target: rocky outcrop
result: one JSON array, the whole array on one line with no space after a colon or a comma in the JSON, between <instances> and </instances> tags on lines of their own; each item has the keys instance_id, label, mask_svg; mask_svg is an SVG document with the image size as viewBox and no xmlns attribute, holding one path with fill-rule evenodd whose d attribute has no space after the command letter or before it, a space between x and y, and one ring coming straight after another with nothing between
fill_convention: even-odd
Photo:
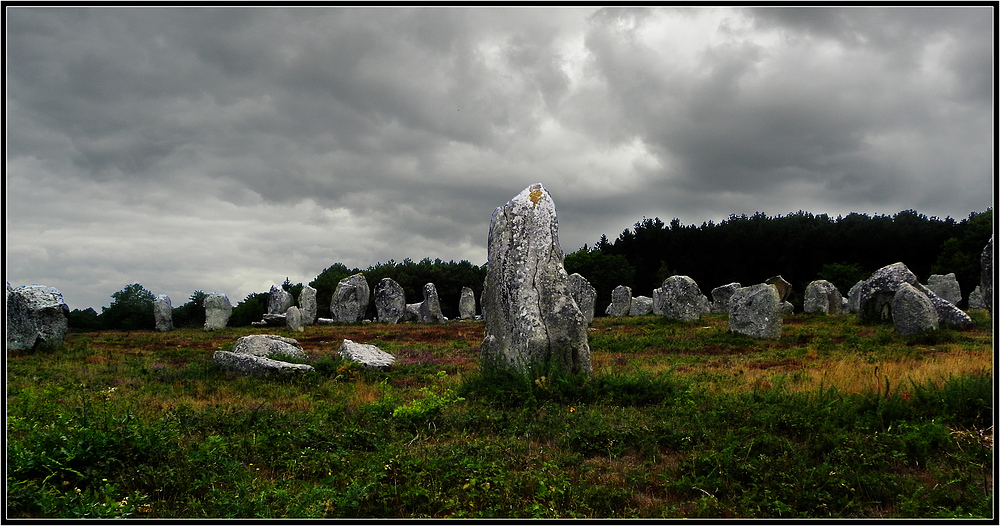
<instances>
[{"instance_id":1,"label":"rocky outcrop","mask_svg":"<svg viewBox=\"0 0 1000 526\"><path fill-rule=\"evenodd\" d=\"M378 321L384 323L395 324L404 318L406 306L404 290L396 281L389 277L381 278L374 291L375 304Z\"/></svg>"},{"instance_id":2,"label":"rocky outcrop","mask_svg":"<svg viewBox=\"0 0 1000 526\"><path fill-rule=\"evenodd\" d=\"M6 301L6 349L17 350L29 350L52 349L61 345L68 330L69 309L63 299L61 292L54 288L41 285L25 285L10 290L9 283Z\"/></svg>"},{"instance_id":3,"label":"rocky outcrop","mask_svg":"<svg viewBox=\"0 0 1000 526\"><path fill-rule=\"evenodd\" d=\"M166 295L160 293L155 299L153 303L153 311L156 331L167 332L173 330L172 317L172 308L170 298Z\"/></svg>"},{"instance_id":4,"label":"rocky outcrop","mask_svg":"<svg viewBox=\"0 0 1000 526\"><path fill-rule=\"evenodd\" d=\"M757 339L779 339L781 335L782 323L781 302L777 286L770 284L764 283L741 288L734 292L729 303L729 316L728 327L731 332Z\"/></svg>"},{"instance_id":5,"label":"rocky outcrop","mask_svg":"<svg viewBox=\"0 0 1000 526\"><path fill-rule=\"evenodd\" d=\"M363 274L358 273L341 280L338 284L331 299L330 313L333 320L340 323L352 323L359 322L363 318L368 306L370 290Z\"/></svg>"},{"instance_id":6,"label":"rocky outcrop","mask_svg":"<svg viewBox=\"0 0 1000 526\"><path fill-rule=\"evenodd\" d=\"M564 254L558 242L558 224L553 200L541 184L535 183L493 212L488 239L488 271L481 301L486 336L481 346L482 360L489 365L505 364L528 374L539 366L558 369L570 374L590 375L592 371L586 319L569 292L569 278L563 266Z\"/></svg>"},{"instance_id":7,"label":"rocky outcrop","mask_svg":"<svg viewBox=\"0 0 1000 526\"><path fill-rule=\"evenodd\" d=\"M939 323L963 327L973 325L971 318L953 304L941 298L925 286L919 283L915 275L901 262L885 266L873 273L871 277L863 282L859 292L859 316L863 323L892 322L892 301L895 294L904 283L911 285L918 291L928 297L937 313Z\"/></svg>"}]
</instances>

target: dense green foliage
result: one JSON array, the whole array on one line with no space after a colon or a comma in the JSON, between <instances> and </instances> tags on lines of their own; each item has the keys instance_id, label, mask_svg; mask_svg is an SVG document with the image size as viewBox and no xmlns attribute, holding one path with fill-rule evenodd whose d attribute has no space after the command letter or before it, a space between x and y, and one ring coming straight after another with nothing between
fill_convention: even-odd
<instances>
[{"instance_id":1,"label":"dense green foliage","mask_svg":"<svg viewBox=\"0 0 1000 526\"><path fill-rule=\"evenodd\" d=\"M614 283L631 286L634 295L650 296L666 277L675 274L687 275L696 281L706 295L715 287L733 282L750 285L780 274L793 285L791 302L800 308L806 284L816 279L829 279L845 294L854 283L885 265L902 261L924 283L931 274L956 273L964 298L980 283L980 254L993 232L992 208L960 221L925 216L909 209L892 216L871 216L854 213L834 219L824 214L816 215L802 211L784 216L769 217L763 214L733 216L718 224L707 222L698 227L681 225L676 218L668 226L657 218L638 221L633 229L624 231L613 243L604 238L593 248L585 248L567 257L566 272L579 272L592 282L605 278L589 269L604 258L621 256L635 272L633 280ZM597 311L600 315L610 301L609 292L599 288Z\"/></svg>"},{"instance_id":2,"label":"dense green foliage","mask_svg":"<svg viewBox=\"0 0 1000 526\"><path fill-rule=\"evenodd\" d=\"M155 328L155 321L153 315L153 302L155 298L153 294L145 289L139 283L128 285L122 290L111 295L113 300L109 307L103 308L99 317L104 328L110 328L120 330L149 330Z\"/></svg>"}]
</instances>

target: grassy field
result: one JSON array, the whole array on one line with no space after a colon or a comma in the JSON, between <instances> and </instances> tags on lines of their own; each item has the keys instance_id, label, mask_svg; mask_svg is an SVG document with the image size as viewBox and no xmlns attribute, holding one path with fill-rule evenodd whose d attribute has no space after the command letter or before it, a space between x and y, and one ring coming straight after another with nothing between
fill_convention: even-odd
<instances>
[{"instance_id":1,"label":"grassy field","mask_svg":"<svg viewBox=\"0 0 1000 526\"><path fill-rule=\"evenodd\" d=\"M589 379L548 375L537 378L479 371L478 351L483 323L311 326L302 334L276 329L71 334L54 353L7 354L7 517L669 517L990 517L993 513L993 339L987 313L974 311L975 329L945 329L924 337L902 338L889 326L861 326L854 316L795 315L786 317L780 341L758 341L727 333L725 315L711 315L693 324L653 317L597 318L589 331L594 375ZM219 371L210 360L213 350L230 350L238 336L266 332L298 339L317 372L293 377L246 378ZM389 371L368 370L338 359L335 352L343 338L376 345L398 358Z\"/></svg>"}]
</instances>

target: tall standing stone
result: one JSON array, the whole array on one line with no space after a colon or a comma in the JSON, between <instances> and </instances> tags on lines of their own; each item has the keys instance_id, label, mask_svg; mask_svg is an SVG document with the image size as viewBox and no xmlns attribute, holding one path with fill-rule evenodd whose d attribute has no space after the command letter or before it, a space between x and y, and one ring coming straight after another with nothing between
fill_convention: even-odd
<instances>
[{"instance_id":1,"label":"tall standing stone","mask_svg":"<svg viewBox=\"0 0 1000 526\"><path fill-rule=\"evenodd\" d=\"M492 364L505 363L527 374L536 366L557 368L571 374L590 375L592 371L586 319L569 292L569 278L563 266L564 254L558 243L558 223L552 198L539 182L527 188L493 213L488 240L488 272L481 300L486 335L480 348L483 361Z\"/></svg>"},{"instance_id":2,"label":"tall standing stone","mask_svg":"<svg viewBox=\"0 0 1000 526\"><path fill-rule=\"evenodd\" d=\"M298 303L298 307L300 312L301 322L304 325L311 325L315 323L318 314L317 289L305 284L299 294Z\"/></svg>"},{"instance_id":3,"label":"tall standing stone","mask_svg":"<svg viewBox=\"0 0 1000 526\"><path fill-rule=\"evenodd\" d=\"M61 344L68 330L69 309L63 299L61 292L54 288L41 285L26 285L12 289L8 288L6 300L6 344L8 349L23 350L52 349Z\"/></svg>"},{"instance_id":4,"label":"tall standing stone","mask_svg":"<svg viewBox=\"0 0 1000 526\"><path fill-rule=\"evenodd\" d=\"M730 300L728 328L732 332L758 339L780 339L782 324L782 304L777 286L771 284L763 283L747 287L743 287L734 292Z\"/></svg>"},{"instance_id":5,"label":"tall standing stone","mask_svg":"<svg viewBox=\"0 0 1000 526\"><path fill-rule=\"evenodd\" d=\"M926 287L931 290L939 297L950 302L956 306L962 301L962 295L959 283L954 273L949 273L944 275L934 274L929 277Z\"/></svg>"},{"instance_id":6,"label":"tall standing stone","mask_svg":"<svg viewBox=\"0 0 1000 526\"><path fill-rule=\"evenodd\" d=\"M981 290L982 298L987 310L992 314L993 297L993 261L994 257L993 244L993 236L991 236L981 255Z\"/></svg>"},{"instance_id":7,"label":"tall standing stone","mask_svg":"<svg viewBox=\"0 0 1000 526\"><path fill-rule=\"evenodd\" d=\"M268 311L267 314L284 314L293 303L293 299L292 295L281 287L276 285L271 285L269 292L267 306Z\"/></svg>"},{"instance_id":8,"label":"tall standing stone","mask_svg":"<svg viewBox=\"0 0 1000 526\"><path fill-rule=\"evenodd\" d=\"M657 304L652 311L671 319L678 319L688 321L695 321L711 311L711 306L708 300L702 293L696 282L688 276L677 275L666 278L655 297Z\"/></svg>"},{"instance_id":9,"label":"tall standing stone","mask_svg":"<svg viewBox=\"0 0 1000 526\"><path fill-rule=\"evenodd\" d=\"M843 303L843 297L834 285L830 282L826 280L814 280L808 284L805 291L803 307L804 312L809 313L840 314Z\"/></svg>"},{"instance_id":10,"label":"tall standing stone","mask_svg":"<svg viewBox=\"0 0 1000 526\"><path fill-rule=\"evenodd\" d=\"M792 285L780 275L777 275L766 280L765 283L772 285L777 289L779 296L779 302L786 302L792 290Z\"/></svg>"},{"instance_id":11,"label":"tall standing stone","mask_svg":"<svg viewBox=\"0 0 1000 526\"><path fill-rule=\"evenodd\" d=\"M474 291L469 287L463 287L461 291L459 302L459 319L473 319L476 314L476 301Z\"/></svg>"},{"instance_id":12,"label":"tall standing stone","mask_svg":"<svg viewBox=\"0 0 1000 526\"><path fill-rule=\"evenodd\" d=\"M627 316L631 309L632 292L630 287L622 285L618 285L612 292L612 301L606 309L605 314L612 317L618 317Z\"/></svg>"},{"instance_id":13,"label":"tall standing stone","mask_svg":"<svg viewBox=\"0 0 1000 526\"><path fill-rule=\"evenodd\" d=\"M206 319L204 326L204 330L209 331L225 328L232 313L232 306L226 294L213 292L205 296L203 303L205 309Z\"/></svg>"},{"instance_id":14,"label":"tall standing stone","mask_svg":"<svg viewBox=\"0 0 1000 526\"><path fill-rule=\"evenodd\" d=\"M164 294L160 294L155 299L153 303L153 311L156 330L162 332L168 332L173 329L172 318L172 308L170 298Z\"/></svg>"},{"instance_id":15,"label":"tall standing stone","mask_svg":"<svg viewBox=\"0 0 1000 526\"><path fill-rule=\"evenodd\" d=\"M295 306L290 306L285 313L286 324L289 330L296 332L304 332L303 322L300 309Z\"/></svg>"},{"instance_id":16,"label":"tall standing stone","mask_svg":"<svg viewBox=\"0 0 1000 526\"><path fill-rule=\"evenodd\" d=\"M398 323L404 317L406 307L404 290L396 281L388 277L381 279L375 287L374 292L375 304L378 320L380 322L392 324Z\"/></svg>"},{"instance_id":17,"label":"tall standing stone","mask_svg":"<svg viewBox=\"0 0 1000 526\"><path fill-rule=\"evenodd\" d=\"M583 314L588 324L592 323L594 317L596 305L596 290L580 273L574 273L569 276L569 283L570 293L579 308Z\"/></svg>"},{"instance_id":18,"label":"tall standing stone","mask_svg":"<svg viewBox=\"0 0 1000 526\"><path fill-rule=\"evenodd\" d=\"M341 280L338 284L332 297L330 309L331 317L335 322L344 323L354 323L360 321L364 316L369 302L370 289L362 273L358 273Z\"/></svg>"},{"instance_id":19,"label":"tall standing stone","mask_svg":"<svg viewBox=\"0 0 1000 526\"><path fill-rule=\"evenodd\" d=\"M729 309L729 301L735 291L741 288L741 284L737 282L733 282L728 284L716 287L711 291L712 300L711 309L711 313L728 313Z\"/></svg>"},{"instance_id":20,"label":"tall standing stone","mask_svg":"<svg viewBox=\"0 0 1000 526\"><path fill-rule=\"evenodd\" d=\"M423 288L423 301L420 305L420 321L426 323L440 323L446 321L441 310L439 297L437 292L436 287L433 283L426 283Z\"/></svg>"}]
</instances>

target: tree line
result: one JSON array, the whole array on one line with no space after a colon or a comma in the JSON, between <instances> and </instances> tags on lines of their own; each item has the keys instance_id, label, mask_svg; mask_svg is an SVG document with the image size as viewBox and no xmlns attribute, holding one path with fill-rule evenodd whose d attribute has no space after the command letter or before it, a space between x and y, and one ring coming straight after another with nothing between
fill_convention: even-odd
<instances>
[{"instance_id":1,"label":"tree line","mask_svg":"<svg viewBox=\"0 0 1000 526\"><path fill-rule=\"evenodd\" d=\"M666 224L658 218L644 218L611 242L604 235L593 247L585 246L565 257L566 272L582 274L597 290L596 314L602 316L615 286L628 285L635 295L650 295L670 275L686 275L695 280L708 297L712 288L733 282L751 286L778 274L794 286L789 300L800 309L806 284L816 279L827 279L844 294L857 282L888 263L903 262L924 283L931 274L956 273L964 299L980 282L982 250L993 233L992 207L983 212L973 212L965 219L928 217L908 209L891 216L853 213L835 218L801 211L783 216L733 215L720 223L706 222L700 226L682 225L677 218ZM378 263L365 269L349 268L338 262L324 269L309 285L317 289L318 316L327 318L333 293L341 279L362 272L372 292L379 281L389 276L402 286L408 303L421 302L425 283L435 283L444 316L456 319L461 288L470 287L480 299L488 266L426 258L418 262L408 259ZM76 330L154 330L152 307L154 295L136 282L111 295L114 301L99 314L92 308L70 312L70 327ZM267 312L268 291L252 293L234 306L229 326L248 326ZM173 308L173 326L180 328L204 326L204 291L197 290L181 306ZM281 286L297 299L304 284L286 281ZM374 302L370 300L366 318L376 317Z\"/></svg>"}]
</instances>

